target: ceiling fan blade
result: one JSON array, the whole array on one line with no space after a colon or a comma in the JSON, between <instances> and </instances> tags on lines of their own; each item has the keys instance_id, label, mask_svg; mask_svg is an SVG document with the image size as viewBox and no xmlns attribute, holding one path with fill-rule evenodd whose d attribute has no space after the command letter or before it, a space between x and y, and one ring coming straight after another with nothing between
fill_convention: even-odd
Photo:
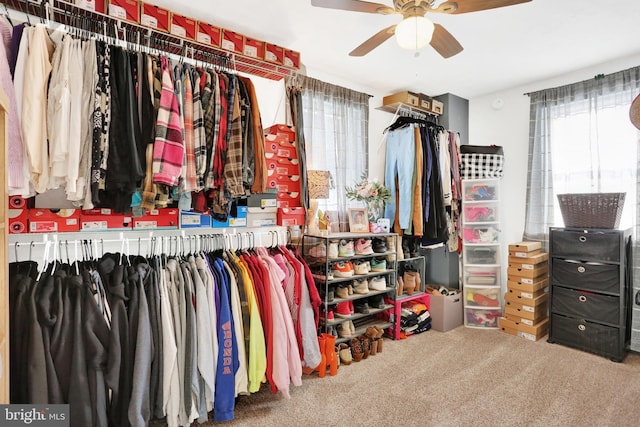
<instances>
[{"instance_id":1,"label":"ceiling fan blade","mask_svg":"<svg viewBox=\"0 0 640 427\"><path fill-rule=\"evenodd\" d=\"M449 33L441 24L435 24L435 27L430 45L444 58L448 58L461 52L463 48L454 36Z\"/></svg>"},{"instance_id":2,"label":"ceiling fan blade","mask_svg":"<svg viewBox=\"0 0 640 427\"><path fill-rule=\"evenodd\" d=\"M349 53L350 56L358 56L356 57L364 56L387 40L394 35L395 31L396 25L392 25L380 31Z\"/></svg>"},{"instance_id":3,"label":"ceiling fan blade","mask_svg":"<svg viewBox=\"0 0 640 427\"><path fill-rule=\"evenodd\" d=\"M311 5L317 7L360 12L388 14L396 13L395 9L386 5L382 4L356 0L311 0Z\"/></svg>"},{"instance_id":4,"label":"ceiling fan blade","mask_svg":"<svg viewBox=\"0 0 640 427\"><path fill-rule=\"evenodd\" d=\"M458 0L454 1L450 1L440 4L438 8L428 10L431 12L435 12L453 14L459 14L480 11L490 9L516 5L523 3L529 2L532 0Z\"/></svg>"}]
</instances>

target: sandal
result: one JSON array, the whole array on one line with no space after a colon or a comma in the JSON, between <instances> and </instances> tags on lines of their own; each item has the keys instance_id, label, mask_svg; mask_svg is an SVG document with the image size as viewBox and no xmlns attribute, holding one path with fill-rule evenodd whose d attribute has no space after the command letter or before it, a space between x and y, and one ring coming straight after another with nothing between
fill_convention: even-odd
<instances>
[{"instance_id":1,"label":"sandal","mask_svg":"<svg viewBox=\"0 0 640 427\"><path fill-rule=\"evenodd\" d=\"M349 365L351 364L353 360L350 347L345 343L341 343L338 348L340 362L345 365Z\"/></svg>"},{"instance_id":2,"label":"sandal","mask_svg":"<svg viewBox=\"0 0 640 427\"><path fill-rule=\"evenodd\" d=\"M362 344L358 338L352 338L349 342L350 350L351 348L352 357L354 362L358 362L362 359L364 355L364 351L362 345Z\"/></svg>"}]
</instances>

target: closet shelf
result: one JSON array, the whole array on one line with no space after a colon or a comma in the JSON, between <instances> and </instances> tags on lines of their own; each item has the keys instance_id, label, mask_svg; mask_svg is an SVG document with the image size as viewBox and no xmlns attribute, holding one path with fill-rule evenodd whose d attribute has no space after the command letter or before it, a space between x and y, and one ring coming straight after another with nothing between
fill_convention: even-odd
<instances>
[{"instance_id":1,"label":"closet shelf","mask_svg":"<svg viewBox=\"0 0 640 427\"><path fill-rule=\"evenodd\" d=\"M192 59L225 68L273 80L280 80L297 72L297 70L263 60L228 51L195 41L183 38L124 20L100 13L81 8L73 3L60 0L49 0L52 12L51 21L77 29L81 33L86 34L90 33L103 38L109 37L115 40L120 40L122 45L130 48L134 47L143 51L155 51L184 57L188 53L193 53ZM25 14L25 4L32 19L45 21L46 11L41 2L28 2L16 0L7 0L5 3L9 8Z\"/></svg>"},{"instance_id":2,"label":"closet shelf","mask_svg":"<svg viewBox=\"0 0 640 427\"><path fill-rule=\"evenodd\" d=\"M375 108L378 110L394 114L403 115L410 115L413 113L424 114L428 116L438 117L440 115L429 111L409 104L398 102L390 104L385 105ZM404 110L410 114L401 114L402 110Z\"/></svg>"}]
</instances>

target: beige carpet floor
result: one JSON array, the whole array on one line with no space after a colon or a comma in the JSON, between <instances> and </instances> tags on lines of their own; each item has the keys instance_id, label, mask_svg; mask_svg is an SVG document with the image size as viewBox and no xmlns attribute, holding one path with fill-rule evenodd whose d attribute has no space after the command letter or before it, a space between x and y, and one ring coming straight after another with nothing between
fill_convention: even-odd
<instances>
[{"instance_id":1,"label":"beige carpet floor","mask_svg":"<svg viewBox=\"0 0 640 427\"><path fill-rule=\"evenodd\" d=\"M631 352L621 364L601 357L542 340L532 342L494 330L478 330L460 327L446 333L431 331L400 341L385 339L383 352L360 362L341 367L335 377L319 378L315 375L304 375L302 386L291 388L291 399L284 399L281 394L273 395L264 385L259 393L238 398L235 420L224 424L238 426L539 426L640 426L640 354Z\"/></svg>"}]
</instances>

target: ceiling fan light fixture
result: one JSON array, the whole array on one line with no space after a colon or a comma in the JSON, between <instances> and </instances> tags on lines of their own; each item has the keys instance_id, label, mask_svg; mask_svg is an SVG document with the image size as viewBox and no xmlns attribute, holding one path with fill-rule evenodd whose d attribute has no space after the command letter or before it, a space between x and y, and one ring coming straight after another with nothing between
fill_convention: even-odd
<instances>
[{"instance_id":1,"label":"ceiling fan light fixture","mask_svg":"<svg viewBox=\"0 0 640 427\"><path fill-rule=\"evenodd\" d=\"M422 48L429 44L432 38L433 32L435 27L432 21L422 16L411 16L406 18L396 26L395 33L397 43L401 48L409 50L417 50Z\"/></svg>"}]
</instances>

